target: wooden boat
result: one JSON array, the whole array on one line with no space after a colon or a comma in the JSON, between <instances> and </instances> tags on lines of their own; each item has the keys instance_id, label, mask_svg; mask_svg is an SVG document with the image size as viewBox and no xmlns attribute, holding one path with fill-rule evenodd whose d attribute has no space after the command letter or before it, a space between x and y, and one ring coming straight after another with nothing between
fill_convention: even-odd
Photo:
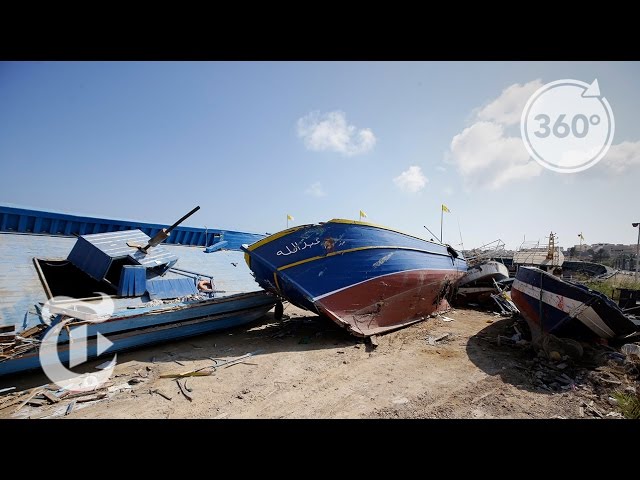
<instances>
[{"instance_id":1,"label":"wooden boat","mask_svg":"<svg viewBox=\"0 0 640 480\"><path fill-rule=\"evenodd\" d=\"M493 286L493 280L499 282L510 277L507 267L503 264L501 262L490 260L468 268L467 273L458 282L458 288L468 287Z\"/></svg>"},{"instance_id":2,"label":"wooden boat","mask_svg":"<svg viewBox=\"0 0 640 480\"><path fill-rule=\"evenodd\" d=\"M511 289L511 298L529 325L534 341L545 334L588 340L596 338L612 339L632 334L638 330L638 324L623 313L617 305L607 297L580 284L566 281L538 268L520 266Z\"/></svg>"},{"instance_id":3,"label":"wooden boat","mask_svg":"<svg viewBox=\"0 0 640 480\"><path fill-rule=\"evenodd\" d=\"M356 336L368 336L399 328L424 319L435 311L448 307L446 298L453 285L466 271L466 263L462 255L449 246L425 240L384 227L368 223L348 220L336 219L323 223L298 226L272 235L244 248L246 261L259 284L267 290L297 306L330 318Z\"/></svg>"},{"instance_id":4,"label":"wooden boat","mask_svg":"<svg viewBox=\"0 0 640 480\"><path fill-rule=\"evenodd\" d=\"M204 247L209 249L218 242L207 243L209 233L185 230L189 235L178 234L188 242L198 243L197 236L204 240L198 247L169 244L160 246L140 229L81 235L77 237L24 232L26 225L40 224L44 230L52 224L50 213L28 211L30 219L22 221L13 208L8 214L0 209L0 279L0 376L42 367L38 351L39 342L56 321L64 319L69 327L58 336L58 356L63 363L69 360L69 337L76 339L81 332L86 341L87 359L155 343L169 341L245 324L260 318L277 303L276 297L260 288L242 260L243 252L236 250L219 250L205 254ZM76 314L68 305L80 304L90 310L104 298L93 292L102 292L113 302L114 310L107 320L96 324L83 321L87 314L78 310ZM83 218L77 221L58 218L59 223L65 221L72 233L101 229L118 221ZM169 229L153 229L163 237ZM242 239L257 238L252 233ZM61 296L71 297L66 302ZM144 223L141 228L150 231ZM14 231L7 231L13 225Z\"/></svg>"}]
</instances>

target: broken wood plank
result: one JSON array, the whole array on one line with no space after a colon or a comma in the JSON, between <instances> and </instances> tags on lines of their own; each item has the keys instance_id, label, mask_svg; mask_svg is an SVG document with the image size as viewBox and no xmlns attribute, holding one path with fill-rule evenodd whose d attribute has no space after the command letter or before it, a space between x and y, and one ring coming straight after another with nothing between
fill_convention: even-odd
<instances>
[{"instance_id":1,"label":"broken wood plank","mask_svg":"<svg viewBox=\"0 0 640 480\"><path fill-rule=\"evenodd\" d=\"M14 411L15 414L17 412L22 408L34 397L42 393L43 389L36 388L31 391L31 392L28 396Z\"/></svg>"},{"instance_id":2,"label":"broken wood plank","mask_svg":"<svg viewBox=\"0 0 640 480\"><path fill-rule=\"evenodd\" d=\"M0 334L4 333L15 332L15 325L9 325L5 326L0 326Z\"/></svg>"},{"instance_id":3,"label":"broken wood plank","mask_svg":"<svg viewBox=\"0 0 640 480\"><path fill-rule=\"evenodd\" d=\"M191 402L193 401L192 397L189 395L187 393L183 388L179 380L181 379L176 379L176 383L177 383L182 394Z\"/></svg>"},{"instance_id":4,"label":"broken wood plank","mask_svg":"<svg viewBox=\"0 0 640 480\"><path fill-rule=\"evenodd\" d=\"M30 405L39 407L42 406L47 405L50 403L45 399L39 399L33 398L29 400L28 400L27 404Z\"/></svg>"},{"instance_id":5,"label":"broken wood plank","mask_svg":"<svg viewBox=\"0 0 640 480\"><path fill-rule=\"evenodd\" d=\"M189 372L180 373L172 374L164 374L160 375L160 378L176 378L174 379L196 376L209 376L213 374L213 372L199 371L191 371ZM214 368L213 366L203 367L206 368Z\"/></svg>"},{"instance_id":6,"label":"broken wood plank","mask_svg":"<svg viewBox=\"0 0 640 480\"><path fill-rule=\"evenodd\" d=\"M41 331L47 327L44 325L37 325L35 326L30 328L24 331L19 333L19 336L23 338L28 338L33 336L37 334Z\"/></svg>"},{"instance_id":7,"label":"broken wood plank","mask_svg":"<svg viewBox=\"0 0 640 480\"><path fill-rule=\"evenodd\" d=\"M77 398L95 394L100 394L104 393L106 396L106 392L102 392L100 391L104 389L102 387L100 388L95 390L80 392L76 392L72 393L70 392L64 397L68 399Z\"/></svg>"},{"instance_id":8,"label":"broken wood plank","mask_svg":"<svg viewBox=\"0 0 640 480\"><path fill-rule=\"evenodd\" d=\"M77 398L76 402L79 403L89 402L104 399L107 395L106 391L102 393L99 393L83 397Z\"/></svg>"},{"instance_id":9,"label":"broken wood plank","mask_svg":"<svg viewBox=\"0 0 640 480\"><path fill-rule=\"evenodd\" d=\"M172 397L169 396L163 392L157 389L149 391L151 394L155 393L166 399L170 401L172 400Z\"/></svg>"},{"instance_id":10,"label":"broken wood plank","mask_svg":"<svg viewBox=\"0 0 640 480\"><path fill-rule=\"evenodd\" d=\"M43 392L43 396L51 403L57 403L61 400L58 397L49 391L48 390L44 390Z\"/></svg>"}]
</instances>

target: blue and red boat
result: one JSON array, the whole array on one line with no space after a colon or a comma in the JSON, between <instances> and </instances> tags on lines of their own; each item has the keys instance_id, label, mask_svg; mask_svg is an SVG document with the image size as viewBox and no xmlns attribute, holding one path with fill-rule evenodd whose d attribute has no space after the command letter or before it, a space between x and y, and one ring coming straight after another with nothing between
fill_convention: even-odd
<instances>
[{"instance_id":1,"label":"blue and red boat","mask_svg":"<svg viewBox=\"0 0 640 480\"><path fill-rule=\"evenodd\" d=\"M600 292L594 291L581 284L566 281L540 269L533 267L520 267L511 288L511 297L529 326L534 341L546 334L552 334L556 336L588 340L596 338L612 339L625 337L638 331L638 325L611 300Z\"/></svg>"},{"instance_id":2,"label":"blue and red boat","mask_svg":"<svg viewBox=\"0 0 640 480\"><path fill-rule=\"evenodd\" d=\"M399 328L424 319L430 314L449 307L446 299L454 283L467 272L467 266L462 254L447 245L429 241L384 227L359 221L334 219L327 222L294 227L272 235L243 248L246 261L260 286L297 306L330 318L356 336L368 336Z\"/></svg>"}]
</instances>

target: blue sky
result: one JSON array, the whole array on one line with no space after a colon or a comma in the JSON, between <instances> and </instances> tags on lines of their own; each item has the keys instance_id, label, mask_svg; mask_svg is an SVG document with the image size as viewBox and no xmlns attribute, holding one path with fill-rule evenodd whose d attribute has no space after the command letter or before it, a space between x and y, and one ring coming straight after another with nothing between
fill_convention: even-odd
<instances>
[{"instance_id":1,"label":"blue sky","mask_svg":"<svg viewBox=\"0 0 640 480\"><path fill-rule=\"evenodd\" d=\"M445 215L444 241L459 245L458 220L466 248L501 238L513 249L526 240L542 239L553 229L564 247L578 243L577 234L583 231L586 242L636 243L637 230L630 223L640 220L640 122L636 119L640 108L640 63L611 62L34 62L0 62L0 164L3 170L0 203L81 214L170 223L197 204L203 207L186 224L265 233L284 229L288 212L296 219L290 224L311 223L338 217L357 219L359 210L367 212L368 220L428 238L424 225L439 232L441 203L445 203L452 212ZM542 84L565 77L590 82L596 78L616 117L615 137L609 154L597 165L583 173L565 174L544 170L523 154L518 125L507 118Z\"/></svg>"}]
</instances>

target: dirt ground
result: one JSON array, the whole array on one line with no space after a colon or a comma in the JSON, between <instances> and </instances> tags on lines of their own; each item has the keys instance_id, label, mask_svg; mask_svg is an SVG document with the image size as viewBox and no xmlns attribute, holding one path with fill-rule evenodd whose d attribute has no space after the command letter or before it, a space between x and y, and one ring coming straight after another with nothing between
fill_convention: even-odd
<instances>
[{"instance_id":1,"label":"dirt ground","mask_svg":"<svg viewBox=\"0 0 640 480\"><path fill-rule=\"evenodd\" d=\"M287 305L283 321L275 321L272 313L248 326L119 354L110 394L102 400L77 404L72 412L64 416L69 401L42 407L25 406L18 411L0 406L0 418L288 418L621 418L610 395L612 389L625 386L611 377L611 389L603 388L587 380L593 376L587 371L552 365L540 374L541 359L527 341L516 344L508 338L524 326L516 320L470 309L455 308L448 313L378 337L376 346L350 335L331 321ZM212 375L179 380L191 401L182 393L174 378L160 378L161 374L180 373L212 365L215 359L231 359L254 352L243 362L217 368ZM0 388L12 384L20 389L46 384L42 374L0 383ZM559 379L551 387L540 380L550 373Z\"/></svg>"}]
</instances>

